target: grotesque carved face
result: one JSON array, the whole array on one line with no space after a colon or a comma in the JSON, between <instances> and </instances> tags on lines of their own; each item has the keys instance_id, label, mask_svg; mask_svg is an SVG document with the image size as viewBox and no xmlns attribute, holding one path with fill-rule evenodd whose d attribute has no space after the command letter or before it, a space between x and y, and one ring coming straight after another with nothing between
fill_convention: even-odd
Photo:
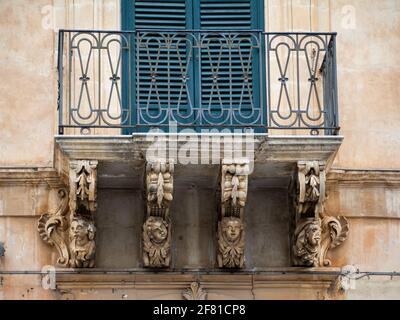
<instances>
[{"instance_id":1,"label":"grotesque carved face","mask_svg":"<svg viewBox=\"0 0 400 320\"><path fill-rule=\"evenodd\" d=\"M83 219L74 219L71 223L70 232L70 236L77 241L82 244L88 243L93 238L94 228L91 224L91 223Z\"/></svg>"},{"instance_id":2,"label":"grotesque carved face","mask_svg":"<svg viewBox=\"0 0 400 320\"><path fill-rule=\"evenodd\" d=\"M306 232L306 238L308 243L313 246L317 246L319 244L321 237L321 231L319 225L315 223L313 223L309 225Z\"/></svg>"},{"instance_id":3,"label":"grotesque carved face","mask_svg":"<svg viewBox=\"0 0 400 320\"><path fill-rule=\"evenodd\" d=\"M147 228L149 236L153 241L157 243L161 243L163 242L167 239L168 235L168 231L166 222L161 218L159 217L151 217L147 222Z\"/></svg>"},{"instance_id":4,"label":"grotesque carved face","mask_svg":"<svg viewBox=\"0 0 400 320\"><path fill-rule=\"evenodd\" d=\"M237 218L223 218L222 220L222 224L223 232L225 236L228 241L233 242L237 240L240 237L242 229L243 228L241 220Z\"/></svg>"}]
</instances>

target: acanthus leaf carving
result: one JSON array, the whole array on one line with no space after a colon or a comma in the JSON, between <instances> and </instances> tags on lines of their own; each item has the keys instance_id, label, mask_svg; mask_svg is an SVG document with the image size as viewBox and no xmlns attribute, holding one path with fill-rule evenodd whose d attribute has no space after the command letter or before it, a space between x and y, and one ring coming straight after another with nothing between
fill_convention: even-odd
<instances>
[{"instance_id":1,"label":"acanthus leaf carving","mask_svg":"<svg viewBox=\"0 0 400 320\"><path fill-rule=\"evenodd\" d=\"M174 167L173 163L158 161L153 162L148 162L146 166L146 197L147 207L146 218L143 227L142 239L143 245L143 262L145 267L160 268L165 267L169 267L171 259L170 244L171 246L171 226L169 214L170 205L173 199L173 177Z\"/></svg>"},{"instance_id":2,"label":"acanthus leaf carving","mask_svg":"<svg viewBox=\"0 0 400 320\"><path fill-rule=\"evenodd\" d=\"M224 159L222 164L221 179L221 216L241 215L246 203L247 197L248 183L249 165L247 160L244 160L234 163L229 160Z\"/></svg>"},{"instance_id":3,"label":"acanthus leaf carving","mask_svg":"<svg viewBox=\"0 0 400 320\"><path fill-rule=\"evenodd\" d=\"M58 208L54 214L45 213L40 216L38 223L38 231L41 239L50 245L54 246L57 250L59 255L57 262L60 266L65 267L69 266L69 252L66 240L66 231L68 227L68 221L67 217L68 209L68 202L67 191L64 189L58 189L58 195L60 199L60 204Z\"/></svg>"},{"instance_id":4,"label":"acanthus leaf carving","mask_svg":"<svg viewBox=\"0 0 400 320\"><path fill-rule=\"evenodd\" d=\"M86 215L95 213L97 205L97 168L98 162L94 160L71 160L70 164L69 180L70 182L70 200L69 204L72 217L77 213Z\"/></svg>"},{"instance_id":5,"label":"acanthus leaf carving","mask_svg":"<svg viewBox=\"0 0 400 320\"><path fill-rule=\"evenodd\" d=\"M170 204L173 199L173 177L174 167L173 163L159 162L148 162L146 168L146 188L147 210L147 215L157 215L168 217Z\"/></svg>"},{"instance_id":6,"label":"acanthus leaf carving","mask_svg":"<svg viewBox=\"0 0 400 320\"><path fill-rule=\"evenodd\" d=\"M186 289L182 292L182 295L185 300L206 300L207 298L207 294L203 289L200 284L201 283L196 282L192 282L190 286L190 288Z\"/></svg>"}]
</instances>

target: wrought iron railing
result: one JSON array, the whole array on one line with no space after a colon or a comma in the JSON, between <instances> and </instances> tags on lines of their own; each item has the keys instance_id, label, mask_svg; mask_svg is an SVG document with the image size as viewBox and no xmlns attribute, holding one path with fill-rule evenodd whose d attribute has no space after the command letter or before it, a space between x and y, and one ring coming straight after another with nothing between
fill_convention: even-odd
<instances>
[{"instance_id":1,"label":"wrought iron railing","mask_svg":"<svg viewBox=\"0 0 400 320\"><path fill-rule=\"evenodd\" d=\"M338 130L335 33L267 33L259 31L183 30L98 31L88 30L60 30L59 35L58 60L58 97L59 133L111 133L128 134L134 131L143 131L153 128L166 128L173 123L179 127L206 128L256 128L263 131L281 129L293 132L332 135Z\"/></svg>"}]
</instances>

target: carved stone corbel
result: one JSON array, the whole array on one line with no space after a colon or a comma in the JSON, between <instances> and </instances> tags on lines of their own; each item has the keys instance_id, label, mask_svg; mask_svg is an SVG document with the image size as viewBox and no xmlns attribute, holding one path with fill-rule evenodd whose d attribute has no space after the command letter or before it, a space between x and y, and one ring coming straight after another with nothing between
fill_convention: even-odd
<instances>
[{"instance_id":1,"label":"carved stone corbel","mask_svg":"<svg viewBox=\"0 0 400 320\"><path fill-rule=\"evenodd\" d=\"M244 251L245 227L243 219L245 205L247 197L249 166L248 160L235 161L224 159L221 168L221 191L220 218L218 224L218 228L217 237L218 241L217 258L219 268L242 268L244 265Z\"/></svg>"},{"instance_id":2,"label":"carved stone corbel","mask_svg":"<svg viewBox=\"0 0 400 320\"><path fill-rule=\"evenodd\" d=\"M173 163L159 162L148 162L146 166L146 200L147 206L146 219L143 225L143 262L145 267L155 267L153 268L169 267L171 259L170 244L171 246L171 226L169 212L170 205L173 199L173 177L174 167Z\"/></svg>"},{"instance_id":3,"label":"carved stone corbel","mask_svg":"<svg viewBox=\"0 0 400 320\"><path fill-rule=\"evenodd\" d=\"M39 236L47 243L56 247L59 254L57 262L60 266L65 267L87 268L94 267L95 247L95 238L96 230L93 216L96 210L97 166L97 161L87 160L74 160L70 162L69 179L69 198L66 189L60 189L58 193L60 200L60 204L57 210L54 214L45 213L39 218L38 225Z\"/></svg>"},{"instance_id":4,"label":"carved stone corbel","mask_svg":"<svg viewBox=\"0 0 400 320\"><path fill-rule=\"evenodd\" d=\"M293 264L297 266L306 266L310 267L329 266L330 262L326 257L329 250L338 246L347 238L349 227L347 220L343 217L332 217L325 214L324 202L326 198L325 183L325 164L317 161L311 161L307 162L299 161L297 168L297 174L294 189L295 226L292 239L292 250Z\"/></svg>"},{"instance_id":5,"label":"carved stone corbel","mask_svg":"<svg viewBox=\"0 0 400 320\"><path fill-rule=\"evenodd\" d=\"M96 246L95 241L96 230L94 221L94 217L97 207L97 168L98 162L94 160L72 160L70 164L69 180L70 184L69 202L70 212L69 246L70 256L69 267L82 268L94 268Z\"/></svg>"},{"instance_id":6,"label":"carved stone corbel","mask_svg":"<svg viewBox=\"0 0 400 320\"><path fill-rule=\"evenodd\" d=\"M60 203L55 213L45 213L40 216L38 223L38 231L41 239L50 245L56 247L58 252L59 256L57 260L58 265L65 267L69 267L69 259L70 257L67 243L68 237L67 239L68 220L67 216L68 210L68 200L67 193L66 189L59 189L58 194L60 201Z\"/></svg>"}]
</instances>

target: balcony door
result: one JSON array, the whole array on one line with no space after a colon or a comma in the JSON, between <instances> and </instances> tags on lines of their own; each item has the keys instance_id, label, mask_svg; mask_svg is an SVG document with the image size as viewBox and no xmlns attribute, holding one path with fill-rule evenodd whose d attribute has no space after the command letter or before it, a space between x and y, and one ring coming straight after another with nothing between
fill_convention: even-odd
<instances>
[{"instance_id":1,"label":"balcony door","mask_svg":"<svg viewBox=\"0 0 400 320\"><path fill-rule=\"evenodd\" d=\"M130 123L136 125L139 131L147 130L152 127L167 127L172 122L177 123L178 127L214 128L249 126L263 122L260 101L260 65L261 35L256 30L263 30L263 1L253 0L153 0L128 1L122 0L122 30L135 30L130 57L132 67L130 73L130 97L133 110Z\"/></svg>"}]
</instances>

